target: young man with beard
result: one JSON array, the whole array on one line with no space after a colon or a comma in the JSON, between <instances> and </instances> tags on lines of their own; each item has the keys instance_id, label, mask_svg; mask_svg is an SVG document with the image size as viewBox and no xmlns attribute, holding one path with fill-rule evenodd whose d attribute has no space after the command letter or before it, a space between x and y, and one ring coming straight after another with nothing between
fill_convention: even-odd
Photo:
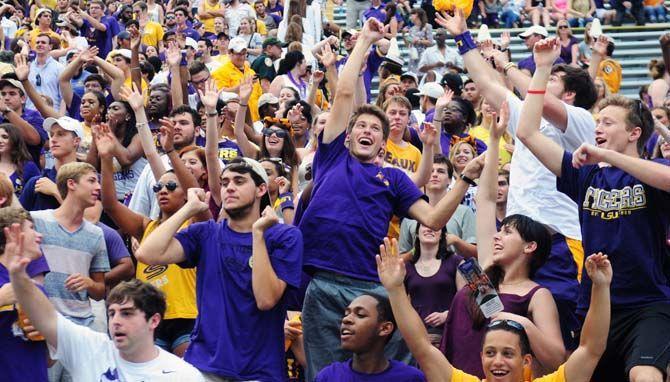
<instances>
[{"instance_id":1,"label":"young man with beard","mask_svg":"<svg viewBox=\"0 0 670 382\"><path fill-rule=\"evenodd\" d=\"M547 261L535 275L534 280L551 291L558 308L564 342L567 349L575 348L576 343L572 333L580 327L575 312L579 288L578 275L584 260L584 253L581 243L582 238L576 203L568 197L555 189L556 176L546 169L527 147L517 140L511 162L510 186L508 196L507 215L522 214L548 226L552 233L552 250ZM542 114L541 133L569 151L574 151L584 142L593 143L595 126L593 118L589 111L596 99L595 86L586 71L562 65L554 65L546 93ZM508 133L515 139L519 121L526 117L521 114L522 101L503 84L498 73L482 56L478 49L473 49L474 43L461 12L457 12L454 16L436 18L462 44L461 53L470 76L475 82L481 94L485 95L487 102L497 111L506 100L509 107ZM530 79L513 63L509 63L507 52L494 52L495 63L523 96L527 96Z\"/></svg>"},{"instance_id":2,"label":"young man with beard","mask_svg":"<svg viewBox=\"0 0 670 382\"><path fill-rule=\"evenodd\" d=\"M382 296L370 294L364 294L354 299L345 310L340 327L340 337L342 349L353 353L353 357L347 361L333 363L322 370L316 377L315 382L336 382L362 379L368 382L386 382L390 381L421 382L426 380L422 372L399 361L387 359L384 354L384 349L396 328L396 324L388 298Z\"/></svg>"},{"instance_id":3,"label":"young man with beard","mask_svg":"<svg viewBox=\"0 0 670 382\"><path fill-rule=\"evenodd\" d=\"M433 70L437 76L436 81L440 79L447 71L449 67L463 68L463 61L456 50L450 47L446 44L447 34L446 30L440 27L435 33L434 40L435 38L436 45L428 48L424 51L418 65L420 73L425 74Z\"/></svg>"},{"instance_id":4,"label":"young man with beard","mask_svg":"<svg viewBox=\"0 0 670 382\"><path fill-rule=\"evenodd\" d=\"M642 159L645 144L654 130L654 117L641 101L618 96L611 96L602 101L597 120L595 146L585 142L573 154L539 132L545 91L537 91L551 86L551 63L560 53L561 45L557 38L537 42L534 53L537 68L529 86L529 90L521 111L525 118L520 121L517 134L522 143L557 177L556 188L577 203L585 252L606 251L611 257L615 272L612 284L612 323L605 353L594 374L594 380L603 381L661 382L666 380L667 367L670 363L669 335L670 331L670 285L667 272L667 230L670 213L670 161L664 159L648 160ZM577 311L581 316L592 303L587 297L597 289L597 281L585 276L582 280Z\"/></svg>"},{"instance_id":5,"label":"young man with beard","mask_svg":"<svg viewBox=\"0 0 670 382\"><path fill-rule=\"evenodd\" d=\"M207 381L250 380L283 380L284 344L283 327L286 310L282 297L288 285L299 288L302 253L302 236L295 227L280 224L270 205L267 171L256 161L249 158L237 158L224 168L221 178L221 196L227 217L219 223L212 221L194 224L177 233L182 224L196 214L208 209L209 196L199 189L190 189L187 204L157 228L141 245L136 254L138 260L148 264L178 264L183 267L197 267L198 318L190 346L185 355L186 360L204 373Z\"/></svg>"},{"instance_id":6,"label":"young man with beard","mask_svg":"<svg viewBox=\"0 0 670 382\"><path fill-rule=\"evenodd\" d=\"M456 209L473 178L477 178L481 163L480 159L472 161L464 170L463 177L456 182L452 191L433 208L426 202L421 192L401 170L374 165L389 135L389 122L382 110L374 106L364 105L355 110L353 103L356 82L368 51L383 35L383 25L375 19L368 19L340 76L332 111L321 135L314 161L315 175L311 200L298 223L305 240L305 269L314 276L307 289L302 316L308 368L307 379L311 380L322 368L335 361L343 361L348 355L338 347L340 330L337 323L341 313L355 296L365 293L384 293L375 272L374 255L387 232L391 216L411 217L434 229L441 229ZM387 355L406 356L400 349L401 339L395 335L386 348ZM357 208L357 213L352 216L350 208Z\"/></svg>"}]
</instances>

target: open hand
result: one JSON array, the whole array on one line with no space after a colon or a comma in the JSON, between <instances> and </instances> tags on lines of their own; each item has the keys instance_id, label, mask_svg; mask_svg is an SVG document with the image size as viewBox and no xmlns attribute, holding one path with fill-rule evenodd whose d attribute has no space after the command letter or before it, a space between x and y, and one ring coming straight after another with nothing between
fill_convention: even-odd
<instances>
[{"instance_id":1,"label":"open hand","mask_svg":"<svg viewBox=\"0 0 670 382\"><path fill-rule=\"evenodd\" d=\"M15 73L19 81L23 81L27 80L30 72L30 67L25 56L19 53L15 55L14 59L15 63Z\"/></svg>"},{"instance_id":2,"label":"open hand","mask_svg":"<svg viewBox=\"0 0 670 382\"><path fill-rule=\"evenodd\" d=\"M241 103L248 104L248 102L252 93L254 84L253 83L253 77L247 75L241 82L239 86L239 95Z\"/></svg>"},{"instance_id":3,"label":"open hand","mask_svg":"<svg viewBox=\"0 0 670 382\"><path fill-rule=\"evenodd\" d=\"M96 146L96 147L101 158L110 158L113 154L114 148L117 142L116 138L107 124L103 123L93 127L93 134Z\"/></svg>"},{"instance_id":4,"label":"open hand","mask_svg":"<svg viewBox=\"0 0 670 382\"><path fill-rule=\"evenodd\" d=\"M462 9L455 9L453 16L446 13L447 12L436 13L436 23L445 28L452 36L456 36L462 34L467 30L466 19L464 16Z\"/></svg>"},{"instance_id":5,"label":"open hand","mask_svg":"<svg viewBox=\"0 0 670 382\"><path fill-rule=\"evenodd\" d=\"M321 49L321 50L320 54L317 54L317 58L326 68L332 66L336 63L337 59L336 55L329 44L325 44Z\"/></svg>"},{"instance_id":6,"label":"open hand","mask_svg":"<svg viewBox=\"0 0 670 382\"><path fill-rule=\"evenodd\" d=\"M533 56L537 67L551 67L556 60L560 55L561 46L558 38L549 38L538 41L533 48Z\"/></svg>"},{"instance_id":7,"label":"open hand","mask_svg":"<svg viewBox=\"0 0 670 382\"><path fill-rule=\"evenodd\" d=\"M499 113L495 113L491 119L491 124L490 129L491 133L495 138L500 139L503 137L507 130L509 119L509 109L507 101L503 101Z\"/></svg>"},{"instance_id":8,"label":"open hand","mask_svg":"<svg viewBox=\"0 0 670 382\"><path fill-rule=\"evenodd\" d=\"M419 131L419 138L423 145L424 146L432 146L435 142L437 135L437 131L435 127L432 123L423 124L423 129Z\"/></svg>"},{"instance_id":9,"label":"open hand","mask_svg":"<svg viewBox=\"0 0 670 382\"><path fill-rule=\"evenodd\" d=\"M378 274L381 282L386 289L389 290L403 287L406 271L404 260L399 256L399 252L397 240L393 237L390 241L389 238L384 238L384 243L380 247L380 254L376 256Z\"/></svg>"},{"instance_id":10,"label":"open hand","mask_svg":"<svg viewBox=\"0 0 670 382\"><path fill-rule=\"evenodd\" d=\"M202 102L206 109L211 111L216 109L219 97L219 92L213 80L209 79L205 84L204 92L199 90L198 91L200 98L201 102Z\"/></svg>"},{"instance_id":11,"label":"open hand","mask_svg":"<svg viewBox=\"0 0 670 382\"><path fill-rule=\"evenodd\" d=\"M133 82L132 86L132 90L126 86L122 86L119 92L121 99L129 103L132 109L136 112L142 110L144 106L144 102L145 98L143 93L139 92L136 85Z\"/></svg>"},{"instance_id":12,"label":"open hand","mask_svg":"<svg viewBox=\"0 0 670 382\"><path fill-rule=\"evenodd\" d=\"M163 149L166 153L174 151L174 128L175 124L171 119L167 118L161 118L159 122L161 126L160 129L160 142Z\"/></svg>"}]
</instances>

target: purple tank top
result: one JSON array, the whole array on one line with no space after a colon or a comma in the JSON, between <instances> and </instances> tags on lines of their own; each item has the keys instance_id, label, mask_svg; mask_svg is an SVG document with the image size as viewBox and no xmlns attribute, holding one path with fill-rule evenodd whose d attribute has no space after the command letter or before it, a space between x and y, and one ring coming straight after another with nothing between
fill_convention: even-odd
<instances>
[{"instance_id":1,"label":"purple tank top","mask_svg":"<svg viewBox=\"0 0 670 382\"><path fill-rule=\"evenodd\" d=\"M414 264L410 263L406 264L407 273L405 279L405 285L411 300L412 305L419 314L422 320L431 313L445 311L449 308L456 293L455 277L457 272L457 267L463 258L458 255L454 254L441 262L439 269L433 276L425 277L419 275ZM436 333L441 333L443 329L443 325L437 328L430 328L430 330L439 329Z\"/></svg>"},{"instance_id":2,"label":"purple tank top","mask_svg":"<svg viewBox=\"0 0 670 382\"><path fill-rule=\"evenodd\" d=\"M446 322L440 349L455 368L459 369L469 374L477 376L481 379L485 377L482 367L480 355L482 343L488 322L479 330L473 328L472 318L468 310L470 290L469 288L462 288L455 296ZM522 296L511 294L499 294L504 307L504 312L525 316L528 316L528 306L535 293L543 287L538 285L530 290L527 294Z\"/></svg>"}]
</instances>

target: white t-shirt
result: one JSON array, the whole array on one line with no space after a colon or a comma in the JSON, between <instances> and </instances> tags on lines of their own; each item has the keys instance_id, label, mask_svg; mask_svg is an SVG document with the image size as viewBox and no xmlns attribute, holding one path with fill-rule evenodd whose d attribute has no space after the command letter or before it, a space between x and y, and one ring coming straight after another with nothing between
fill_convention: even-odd
<instances>
[{"instance_id":1,"label":"white t-shirt","mask_svg":"<svg viewBox=\"0 0 670 382\"><path fill-rule=\"evenodd\" d=\"M141 173L134 188L132 197L128 206L133 211L144 216L149 217L154 220L158 219L160 215L160 209L157 200L156 195L153 191L153 187L157 180L155 179L149 163L147 163ZM168 155L161 155L161 159L165 167L166 171L172 168Z\"/></svg>"},{"instance_id":2,"label":"white t-shirt","mask_svg":"<svg viewBox=\"0 0 670 382\"><path fill-rule=\"evenodd\" d=\"M158 357L148 362L142 363L134 363L123 360L113 343L106 334L99 333L71 322L58 313L57 323L58 347L55 352L49 347L51 358L59 360L70 373L74 381L109 381L138 382L142 381L181 382L189 381L204 382L204 378L197 369L180 358L157 347Z\"/></svg>"},{"instance_id":3,"label":"white t-shirt","mask_svg":"<svg viewBox=\"0 0 670 382\"><path fill-rule=\"evenodd\" d=\"M577 205L566 195L558 191L556 187L556 177L532 154L530 150L517 140L511 163L510 183L507 206L507 215L522 214L530 217L548 226L554 231L572 239L581 240L581 233ZM567 110L568 120L565 133L542 118L540 129L543 135L551 139L567 151L574 151L584 142L595 144L594 136L595 124L593 117L586 109L564 104ZM522 101L510 92L507 97L510 114L508 129L511 135L515 137L522 105Z\"/></svg>"}]
</instances>

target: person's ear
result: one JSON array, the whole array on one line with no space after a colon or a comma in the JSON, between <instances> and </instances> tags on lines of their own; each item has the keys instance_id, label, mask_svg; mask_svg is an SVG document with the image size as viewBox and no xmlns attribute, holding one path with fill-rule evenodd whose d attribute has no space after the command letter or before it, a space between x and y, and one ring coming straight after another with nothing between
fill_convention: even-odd
<instances>
[{"instance_id":1,"label":"person's ear","mask_svg":"<svg viewBox=\"0 0 670 382\"><path fill-rule=\"evenodd\" d=\"M537 249L537 243L534 241L530 242L527 242L524 247L524 251L526 254L530 254L536 251Z\"/></svg>"},{"instance_id":2,"label":"person's ear","mask_svg":"<svg viewBox=\"0 0 670 382\"><path fill-rule=\"evenodd\" d=\"M639 140L641 136L642 132L642 131L641 127L637 126L628 131L629 136L628 139L629 142L634 142Z\"/></svg>"},{"instance_id":3,"label":"person's ear","mask_svg":"<svg viewBox=\"0 0 670 382\"><path fill-rule=\"evenodd\" d=\"M378 335L381 337L390 336L393 332L394 328L394 324L391 321L387 321L382 323L379 325Z\"/></svg>"}]
</instances>

